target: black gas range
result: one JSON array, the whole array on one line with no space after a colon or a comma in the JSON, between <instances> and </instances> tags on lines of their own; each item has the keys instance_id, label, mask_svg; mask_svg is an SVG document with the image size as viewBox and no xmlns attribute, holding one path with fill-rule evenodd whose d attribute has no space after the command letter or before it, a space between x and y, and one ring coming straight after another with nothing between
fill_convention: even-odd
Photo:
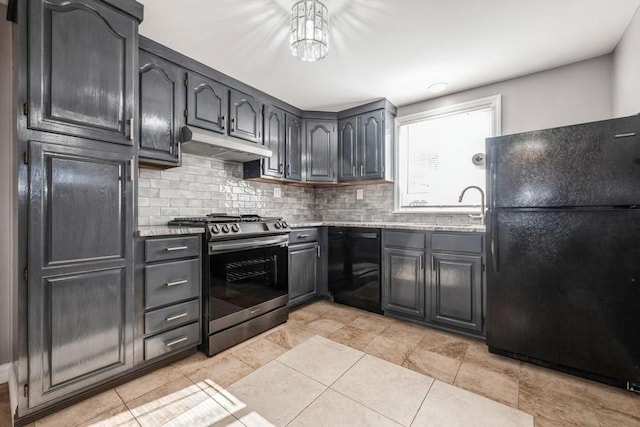
<instances>
[{"instance_id":1,"label":"black gas range","mask_svg":"<svg viewBox=\"0 0 640 427\"><path fill-rule=\"evenodd\" d=\"M170 221L168 225L185 226L203 226L207 229L203 249L203 351L210 356L286 321L288 317L288 242L289 226L282 218L264 217L249 215L210 214L202 217L176 218Z\"/></svg>"}]
</instances>

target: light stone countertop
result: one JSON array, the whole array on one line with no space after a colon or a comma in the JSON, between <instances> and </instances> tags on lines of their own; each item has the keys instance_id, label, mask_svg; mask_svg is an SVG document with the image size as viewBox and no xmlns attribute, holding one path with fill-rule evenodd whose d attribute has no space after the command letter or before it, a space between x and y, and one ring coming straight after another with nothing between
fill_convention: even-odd
<instances>
[{"instance_id":1,"label":"light stone countertop","mask_svg":"<svg viewBox=\"0 0 640 427\"><path fill-rule=\"evenodd\" d=\"M205 233L206 229L202 227L174 226L162 225L156 226L142 226L138 228L138 236L141 237L166 236L176 235L197 234Z\"/></svg>"},{"instance_id":2,"label":"light stone countertop","mask_svg":"<svg viewBox=\"0 0 640 427\"><path fill-rule=\"evenodd\" d=\"M485 225L441 225L417 223L389 222L354 222L326 221L316 221L314 222L308 222L294 223L290 224L291 228L319 227L324 226L351 227L371 228L392 229L404 230L427 231L440 231L485 233Z\"/></svg>"}]
</instances>

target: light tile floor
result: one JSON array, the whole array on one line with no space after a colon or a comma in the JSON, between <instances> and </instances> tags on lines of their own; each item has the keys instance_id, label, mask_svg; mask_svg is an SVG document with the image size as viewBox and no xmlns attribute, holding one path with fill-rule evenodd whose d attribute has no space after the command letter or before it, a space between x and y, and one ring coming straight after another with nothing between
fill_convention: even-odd
<instances>
[{"instance_id":1,"label":"light tile floor","mask_svg":"<svg viewBox=\"0 0 640 427\"><path fill-rule=\"evenodd\" d=\"M424 426L488 425L493 426L640 426L640 396L592 382L488 353L485 342L403 322L325 301L320 301L293 311L288 322L211 358L197 354L37 421L35 426L70 426L83 425L106 426L257 426L280 425L303 426ZM0 388L0 426L10 425L8 413L8 396L6 385Z\"/></svg>"}]
</instances>

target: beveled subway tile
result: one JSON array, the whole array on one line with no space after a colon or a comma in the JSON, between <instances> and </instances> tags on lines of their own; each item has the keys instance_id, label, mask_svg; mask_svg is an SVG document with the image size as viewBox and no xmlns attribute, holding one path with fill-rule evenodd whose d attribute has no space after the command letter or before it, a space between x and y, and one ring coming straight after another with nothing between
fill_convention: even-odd
<instances>
[{"instance_id":1,"label":"beveled subway tile","mask_svg":"<svg viewBox=\"0 0 640 427\"><path fill-rule=\"evenodd\" d=\"M397 322L390 325L381 332L379 336L384 336L405 343L412 347L417 346L425 336L425 328L423 327L417 326L402 322Z\"/></svg>"},{"instance_id":2,"label":"beveled subway tile","mask_svg":"<svg viewBox=\"0 0 640 427\"><path fill-rule=\"evenodd\" d=\"M333 383L364 355L364 353L342 344L330 340L320 336L315 336L295 348L280 356L277 360L282 363L311 378L327 386Z\"/></svg>"},{"instance_id":3,"label":"beveled subway tile","mask_svg":"<svg viewBox=\"0 0 640 427\"><path fill-rule=\"evenodd\" d=\"M365 348L367 344L373 340L377 336L374 334L350 325L345 325L345 326L335 331L329 335L329 339L349 346L356 349L361 350Z\"/></svg>"},{"instance_id":4,"label":"beveled subway tile","mask_svg":"<svg viewBox=\"0 0 640 427\"><path fill-rule=\"evenodd\" d=\"M597 427L599 423L592 404L577 397L558 392L548 389L542 389L521 381L519 389L519 409L529 413L537 417L541 417L568 425L592 426Z\"/></svg>"},{"instance_id":5,"label":"beveled subway tile","mask_svg":"<svg viewBox=\"0 0 640 427\"><path fill-rule=\"evenodd\" d=\"M199 383L203 381L211 381L223 387L227 387L242 378L250 374L254 369L237 358L232 354L225 354L221 356L215 356L199 364L197 369L186 373L186 377L194 383Z\"/></svg>"},{"instance_id":6,"label":"beveled subway tile","mask_svg":"<svg viewBox=\"0 0 640 427\"><path fill-rule=\"evenodd\" d=\"M182 375L179 370L172 366L168 366L152 372L144 376L128 382L115 388L115 390L123 401L126 402L130 401L168 383L180 378Z\"/></svg>"},{"instance_id":7,"label":"beveled subway tile","mask_svg":"<svg viewBox=\"0 0 640 427\"><path fill-rule=\"evenodd\" d=\"M95 396L36 421L36 426L75 426L83 423L99 415L106 413L111 410L122 406L123 402L113 389Z\"/></svg>"},{"instance_id":8,"label":"beveled subway tile","mask_svg":"<svg viewBox=\"0 0 640 427\"><path fill-rule=\"evenodd\" d=\"M327 337L332 333L344 326L344 323L338 322L330 319L320 318L305 325L305 329L314 332L315 334Z\"/></svg>"},{"instance_id":9,"label":"beveled subway tile","mask_svg":"<svg viewBox=\"0 0 640 427\"><path fill-rule=\"evenodd\" d=\"M234 356L247 365L253 368L258 368L265 365L287 351L287 349L264 338L260 338L260 339L230 352Z\"/></svg>"},{"instance_id":10,"label":"beveled subway tile","mask_svg":"<svg viewBox=\"0 0 640 427\"><path fill-rule=\"evenodd\" d=\"M84 423L79 424L80 426L93 427L111 427L115 426L120 427L139 427L140 425L132 414L124 404L96 417Z\"/></svg>"},{"instance_id":11,"label":"beveled subway tile","mask_svg":"<svg viewBox=\"0 0 640 427\"><path fill-rule=\"evenodd\" d=\"M408 357L402 366L424 374L449 384L452 384L455 378L461 364L459 360L451 358L435 353L417 347Z\"/></svg>"},{"instance_id":12,"label":"beveled subway tile","mask_svg":"<svg viewBox=\"0 0 640 427\"><path fill-rule=\"evenodd\" d=\"M313 337L315 334L300 327L287 325L265 336L265 338L287 349L291 349Z\"/></svg>"},{"instance_id":13,"label":"beveled subway tile","mask_svg":"<svg viewBox=\"0 0 640 427\"><path fill-rule=\"evenodd\" d=\"M496 427L534 427L534 416L486 398L439 381L435 381L428 393L412 424L416 426L461 426L466 425Z\"/></svg>"},{"instance_id":14,"label":"beveled subway tile","mask_svg":"<svg viewBox=\"0 0 640 427\"><path fill-rule=\"evenodd\" d=\"M358 328L374 334L379 334L395 322L391 320L383 318L382 316L377 316L365 314L358 317L351 322L350 321L350 326Z\"/></svg>"},{"instance_id":15,"label":"beveled subway tile","mask_svg":"<svg viewBox=\"0 0 640 427\"><path fill-rule=\"evenodd\" d=\"M345 396L330 389L328 389L319 397L315 400L300 414L288 425L292 427L367 427L371 426L382 427L400 427L401 425L355 401Z\"/></svg>"},{"instance_id":16,"label":"beveled subway tile","mask_svg":"<svg viewBox=\"0 0 640 427\"><path fill-rule=\"evenodd\" d=\"M405 426L411 423L430 387L434 380L430 377L418 373L370 355L365 355L329 388L332 389Z\"/></svg>"},{"instance_id":17,"label":"beveled subway tile","mask_svg":"<svg viewBox=\"0 0 640 427\"><path fill-rule=\"evenodd\" d=\"M181 414L186 412L210 397L201 388L194 384L186 378L183 377L154 390L138 398L126 403L127 407L143 427L149 426L151 427L165 424Z\"/></svg>"},{"instance_id":18,"label":"beveled subway tile","mask_svg":"<svg viewBox=\"0 0 640 427\"><path fill-rule=\"evenodd\" d=\"M517 377L506 373L497 372L474 363L464 361L461 366L454 381L454 385L518 409L518 404L519 382Z\"/></svg>"},{"instance_id":19,"label":"beveled subway tile","mask_svg":"<svg viewBox=\"0 0 640 427\"><path fill-rule=\"evenodd\" d=\"M368 344L364 347L363 351L369 354L380 358L395 364L400 365L405 361L413 349L410 345L382 336L377 336Z\"/></svg>"}]
</instances>

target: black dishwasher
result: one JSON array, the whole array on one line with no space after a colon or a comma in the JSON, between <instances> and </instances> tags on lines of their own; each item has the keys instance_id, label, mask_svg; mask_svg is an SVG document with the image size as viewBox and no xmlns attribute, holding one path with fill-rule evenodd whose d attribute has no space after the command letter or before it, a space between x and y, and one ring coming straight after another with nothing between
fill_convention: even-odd
<instances>
[{"instance_id":1,"label":"black dishwasher","mask_svg":"<svg viewBox=\"0 0 640 427\"><path fill-rule=\"evenodd\" d=\"M328 286L335 302L363 309L371 312L382 313L381 304L380 269L381 248L380 243L380 233L379 229L358 228L330 227L328 233L329 246L328 277Z\"/></svg>"}]
</instances>

